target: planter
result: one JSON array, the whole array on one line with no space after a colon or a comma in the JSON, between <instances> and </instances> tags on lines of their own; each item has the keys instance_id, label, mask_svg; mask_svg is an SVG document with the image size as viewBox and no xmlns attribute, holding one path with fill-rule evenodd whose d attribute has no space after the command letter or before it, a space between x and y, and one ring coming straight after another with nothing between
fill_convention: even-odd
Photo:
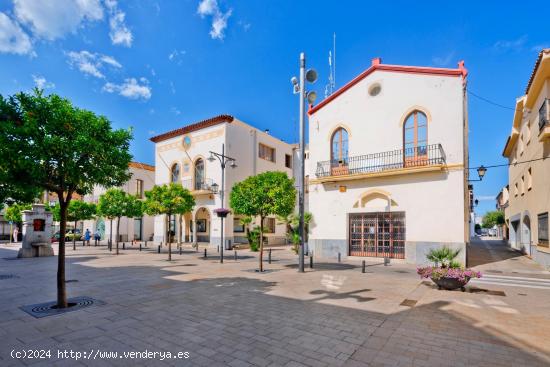
<instances>
[{"instance_id":1,"label":"planter","mask_svg":"<svg viewBox=\"0 0 550 367\"><path fill-rule=\"evenodd\" d=\"M465 285L469 282L469 278L464 279L466 280L461 280L456 278L452 278L445 277L436 279L432 278L431 279L438 287L438 289L452 290L460 288L463 293L465 290Z\"/></svg>"}]
</instances>

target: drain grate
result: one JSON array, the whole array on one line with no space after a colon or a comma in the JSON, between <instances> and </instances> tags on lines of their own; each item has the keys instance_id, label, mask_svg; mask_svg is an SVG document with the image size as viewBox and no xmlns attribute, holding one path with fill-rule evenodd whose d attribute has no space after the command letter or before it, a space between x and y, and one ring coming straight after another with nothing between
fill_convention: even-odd
<instances>
[{"instance_id":1,"label":"drain grate","mask_svg":"<svg viewBox=\"0 0 550 367\"><path fill-rule=\"evenodd\" d=\"M12 274L0 274L0 280L11 279L15 278L19 278L19 276Z\"/></svg>"},{"instance_id":2,"label":"drain grate","mask_svg":"<svg viewBox=\"0 0 550 367\"><path fill-rule=\"evenodd\" d=\"M404 301L400 303L401 306L412 307L414 307L418 301L416 300L409 299L405 299Z\"/></svg>"},{"instance_id":3,"label":"drain grate","mask_svg":"<svg viewBox=\"0 0 550 367\"><path fill-rule=\"evenodd\" d=\"M34 317L39 318L67 313L95 305L104 305L105 302L88 297L84 296L67 299L69 307L61 309L57 307L57 301L43 303L25 306L21 306L20 309Z\"/></svg>"}]
</instances>

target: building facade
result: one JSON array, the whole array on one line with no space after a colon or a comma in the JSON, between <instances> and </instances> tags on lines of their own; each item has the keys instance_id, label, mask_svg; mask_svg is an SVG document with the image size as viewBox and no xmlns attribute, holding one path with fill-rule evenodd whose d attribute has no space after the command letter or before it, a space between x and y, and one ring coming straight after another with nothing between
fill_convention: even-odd
<instances>
[{"instance_id":1,"label":"building facade","mask_svg":"<svg viewBox=\"0 0 550 367\"><path fill-rule=\"evenodd\" d=\"M136 162L130 162L129 167L131 177L120 189L131 195L135 195L141 199L145 199L144 192L153 188L155 181L155 167L144 163ZM134 240L145 241L149 241L153 240L154 228L154 217L146 215L140 218L128 218L124 217L120 219L119 231L118 236L120 241L130 241ZM104 218L96 218L98 219L83 221L80 226L83 234L88 228L93 235L98 230L102 239L106 239L110 238L111 231L109 219ZM98 203L99 197L107 190L100 186L96 186L91 195L84 196L84 201ZM113 240L116 240L116 218L113 222Z\"/></svg>"},{"instance_id":2,"label":"building facade","mask_svg":"<svg viewBox=\"0 0 550 367\"><path fill-rule=\"evenodd\" d=\"M524 95L517 99L511 133L505 145L503 155L509 159L509 204L505 209L506 222L509 232L509 243L512 248L520 250L529 255L536 261L546 266L550 266L550 251L548 235L550 204L550 148L550 48L540 51Z\"/></svg>"},{"instance_id":3,"label":"building facade","mask_svg":"<svg viewBox=\"0 0 550 367\"><path fill-rule=\"evenodd\" d=\"M222 207L229 208L229 196L232 186L250 176L269 171L282 171L292 178L293 156L293 146L270 135L229 115L220 115L150 138L155 144L155 156L156 168L155 183L160 185L172 182L180 183L191 192L195 199L196 205L191 212L173 219L170 225L171 231L183 242L208 243L215 247L220 244L221 234L221 220L215 216L214 210ZM240 222L240 217L230 214L224 221L224 238L232 243L247 243L245 229ZM221 203L220 195L212 190L212 185L216 184L222 191L221 182L221 166L219 160L209 161L210 151L221 153L224 147L226 155L236 160L236 167L227 166L225 170L225 203ZM264 225L268 232L265 235L269 244L283 244L286 240L286 226L274 217L266 218ZM164 216L156 216L155 221L155 242L165 242L165 229L167 224Z\"/></svg>"},{"instance_id":4,"label":"building facade","mask_svg":"<svg viewBox=\"0 0 550 367\"><path fill-rule=\"evenodd\" d=\"M447 246L461 249L460 260L465 264L466 248L470 236L469 221L470 208L466 166L468 161L468 125L465 89L467 72L462 62L454 69L385 65L376 57L368 69L309 111L309 208L314 218L309 241L310 248L318 257L329 258L352 256L401 258L407 262L421 264L426 262L425 255L432 248Z\"/></svg>"}]
</instances>

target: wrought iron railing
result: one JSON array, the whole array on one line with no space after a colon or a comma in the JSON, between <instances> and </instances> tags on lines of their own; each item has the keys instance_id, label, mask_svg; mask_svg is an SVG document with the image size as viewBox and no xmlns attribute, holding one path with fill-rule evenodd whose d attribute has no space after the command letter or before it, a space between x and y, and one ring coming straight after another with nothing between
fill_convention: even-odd
<instances>
[{"instance_id":1,"label":"wrought iron railing","mask_svg":"<svg viewBox=\"0 0 550 367\"><path fill-rule=\"evenodd\" d=\"M197 190L212 191L211 187L213 183L213 179L206 178L205 179L194 181L196 180L191 179L187 179L182 181L182 186L187 189L191 191L199 191Z\"/></svg>"},{"instance_id":2,"label":"wrought iron railing","mask_svg":"<svg viewBox=\"0 0 550 367\"><path fill-rule=\"evenodd\" d=\"M422 146L390 151L350 157L340 160L323 161L317 162L316 177L322 177L337 176L362 173L373 173L403 168L437 165L445 164L446 160L445 153L440 143Z\"/></svg>"}]
</instances>

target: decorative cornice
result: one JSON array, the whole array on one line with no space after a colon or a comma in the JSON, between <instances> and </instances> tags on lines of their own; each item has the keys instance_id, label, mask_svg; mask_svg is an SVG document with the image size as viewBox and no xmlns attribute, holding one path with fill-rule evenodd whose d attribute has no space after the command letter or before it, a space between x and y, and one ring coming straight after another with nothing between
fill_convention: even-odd
<instances>
[{"instance_id":1,"label":"decorative cornice","mask_svg":"<svg viewBox=\"0 0 550 367\"><path fill-rule=\"evenodd\" d=\"M185 126L150 138L152 142L156 143L178 136L182 135L209 127L226 122L229 123L233 122L234 118L233 116L225 114L214 117L190 124Z\"/></svg>"}]
</instances>

